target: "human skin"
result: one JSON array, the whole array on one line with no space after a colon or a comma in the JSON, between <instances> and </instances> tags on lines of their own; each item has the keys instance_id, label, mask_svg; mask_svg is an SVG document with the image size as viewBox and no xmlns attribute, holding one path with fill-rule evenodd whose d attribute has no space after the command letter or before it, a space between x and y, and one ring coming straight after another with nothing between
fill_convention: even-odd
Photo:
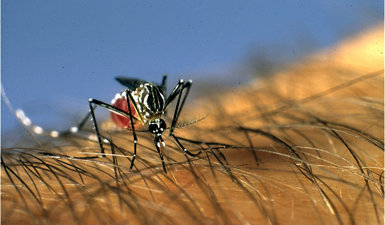
<instances>
[{"instance_id":1,"label":"human skin","mask_svg":"<svg viewBox=\"0 0 385 225\"><path fill-rule=\"evenodd\" d=\"M133 171L129 170L133 144L131 131L115 129L109 120L102 123L103 135L111 140L111 145L105 144L107 156L102 158L84 158L98 155L100 151L96 142L85 139L83 135L75 135L57 139L36 137L40 143L25 149L15 147L2 150L2 224L384 224L383 150L384 124L383 99L384 91L383 68L383 24L323 52L311 56L270 77L265 77L243 87L186 103L180 120L181 128L176 129L175 134L183 139L182 144L192 152L203 151L198 157L185 156L165 131L164 136L166 146L163 150L167 169L167 174L163 170L150 133L138 131L138 154ZM195 86L192 90L204 91Z\"/></svg>"}]
</instances>

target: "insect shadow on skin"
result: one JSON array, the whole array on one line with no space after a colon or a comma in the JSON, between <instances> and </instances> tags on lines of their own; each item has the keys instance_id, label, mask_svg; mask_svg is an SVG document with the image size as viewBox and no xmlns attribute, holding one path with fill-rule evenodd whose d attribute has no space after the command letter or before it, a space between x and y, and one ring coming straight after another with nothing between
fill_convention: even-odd
<instances>
[{"instance_id":1,"label":"insect shadow on skin","mask_svg":"<svg viewBox=\"0 0 385 225\"><path fill-rule=\"evenodd\" d=\"M193 156L197 156L202 152L192 153L186 149L174 133L179 118L192 84L191 80L185 81L181 78L178 83L168 97L165 97L167 91L166 84L168 75L164 75L160 85L142 80L138 79L122 77L117 77L116 80L127 88L116 95L111 104L106 103L93 98L89 99L90 112L85 117L78 126L72 128L68 131L61 134L75 133L83 129L84 124L88 121L91 116L102 155L100 156L105 157L105 148L102 143L112 143L112 141L101 135L95 115L95 109L97 105L110 111L112 121L119 127L125 129L131 129L132 133L134 146L133 155L130 166L130 170L133 168L137 153L137 145L138 141L136 131L136 127L147 126L148 131L154 135L154 144L161 160L164 172L167 173L162 151L162 146L165 147L165 143L162 137L163 132L167 129L166 123L162 118L170 104L175 100L177 101L169 130L169 134L176 142L188 160L190 160L187 155Z\"/></svg>"}]
</instances>

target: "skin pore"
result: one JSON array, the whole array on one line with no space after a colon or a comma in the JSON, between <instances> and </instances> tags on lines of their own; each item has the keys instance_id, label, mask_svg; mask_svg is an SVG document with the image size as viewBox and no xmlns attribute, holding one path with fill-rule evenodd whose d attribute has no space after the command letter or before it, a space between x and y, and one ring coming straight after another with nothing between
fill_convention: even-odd
<instances>
[{"instance_id":1,"label":"skin pore","mask_svg":"<svg viewBox=\"0 0 385 225\"><path fill-rule=\"evenodd\" d=\"M27 148L17 147L2 149L2 197L1 218L2 224L340 224L384 224L384 181L384 129L383 24L333 48L305 59L271 77L263 78L241 88L191 102L187 101L179 121L180 127L174 131L185 147L192 152L203 152L197 157L185 156L175 141L165 132L163 137L167 147L162 148L168 174L164 173L150 133L138 131L138 153L133 170L129 170L132 154L133 140L130 131L115 129L110 120L101 124L102 135L111 140L111 144L105 143L107 158L91 158L100 155L98 143L89 139L84 135L93 134L92 130L80 134L56 139L34 136L39 141ZM170 126L171 117L165 122Z\"/></svg>"}]
</instances>

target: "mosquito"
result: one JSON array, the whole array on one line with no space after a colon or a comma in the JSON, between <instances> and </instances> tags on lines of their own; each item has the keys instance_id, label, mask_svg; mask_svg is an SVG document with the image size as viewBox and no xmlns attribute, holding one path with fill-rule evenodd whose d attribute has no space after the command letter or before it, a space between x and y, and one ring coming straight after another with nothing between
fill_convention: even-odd
<instances>
[{"instance_id":1,"label":"mosquito","mask_svg":"<svg viewBox=\"0 0 385 225\"><path fill-rule=\"evenodd\" d=\"M95 115L95 108L99 106L109 110L112 121L120 128L125 129L131 129L133 138L134 150L130 166L130 171L133 168L137 153L137 144L138 142L135 127L136 123L147 127L148 131L154 135L154 144L161 160L164 172L167 173L161 148L161 144L165 148L165 143L162 137L164 131L168 129L166 123L162 118L166 113L168 106L175 100L177 100L171 124L169 134L176 142L183 151L188 160L187 154L194 157L199 155L201 151L195 154L187 150L182 144L179 139L174 133L179 118L192 84L192 80L185 81L181 78L167 99L165 96L167 93L167 75L164 75L161 84L145 81L140 79L121 77L114 78L125 87L123 90L115 95L110 104L104 102L90 97L89 102L90 111L81 121L77 126L72 127L68 130L63 132L55 131L46 131L41 127L33 124L29 118L25 115L23 110L17 109L14 113L24 126L31 128L34 133L45 136L50 136L55 138L79 132L84 126L91 115L96 135L101 152L101 156L105 158L105 149L102 143L111 143L107 138L102 138ZM2 96L5 100L11 111L13 110L2 88Z\"/></svg>"},{"instance_id":2,"label":"mosquito","mask_svg":"<svg viewBox=\"0 0 385 225\"><path fill-rule=\"evenodd\" d=\"M82 123L77 127L73 127L72 130L79 130L91 114L91 116L102 155L104 156L105 150L95 115L95 110L96 106L100 106L109 110L113 122L120 128L131 128L132 132L134 147L133 155L130 166L130 170L132 170L137 154L137 145L138 141L135 129L135 124L140 124L147 127L148 131L154 135L154 144L161 160L164 172L167 173L161 148L161 144L165 148L165 143L162 137L163 132L167 129L166 123L162 118L171 102L177 100L170 128L169 134L176 142L185 154L192 156L198 156L201 152L195 154L190 152L183 146L178 137L174 134L174 130L190 90L192 84L191 80L185 81L181 78L167 99L165 96L167 92L166 87L167 75L164 75L160 85L155 83L133 78L119 77L114 78L125 87L120 93L116 94L114 98L110 104L91 98L89 101L90 112Z\"/></svg>"}]
</instances>

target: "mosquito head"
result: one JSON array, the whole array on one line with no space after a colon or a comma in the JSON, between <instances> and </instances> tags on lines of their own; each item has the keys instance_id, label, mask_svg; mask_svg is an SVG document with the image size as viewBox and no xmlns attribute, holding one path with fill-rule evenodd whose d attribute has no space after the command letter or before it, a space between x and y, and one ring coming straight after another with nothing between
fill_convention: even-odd
<instances>
[{"instance_id":1,"label":"mosquito head","mask_svg":"<svg viewBox=\"0 0 385 225\"><path fill-rule=\"evenodd\" d=\"M161 135L166 129L166 124L164 120L159 118L160 119L155 119L149 122L148 128L150 132L158 136L162 136Z\"/></svg>"}]
</instances>

